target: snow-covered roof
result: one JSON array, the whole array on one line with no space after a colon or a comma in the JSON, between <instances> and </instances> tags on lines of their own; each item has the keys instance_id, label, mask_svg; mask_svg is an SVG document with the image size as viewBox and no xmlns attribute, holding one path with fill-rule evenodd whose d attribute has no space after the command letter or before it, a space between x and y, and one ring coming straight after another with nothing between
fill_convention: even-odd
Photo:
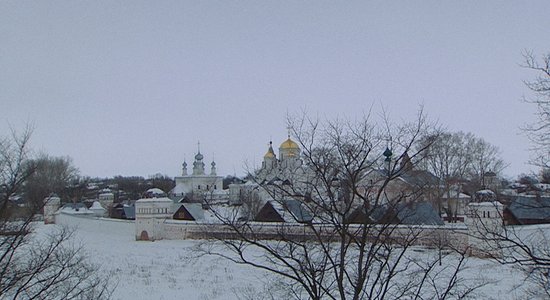
<instances>
[{"instance_id":1,"label":"snow-covered roof","mask_svg":"<svg viewBox=\"0 0 550 300\"><path fill-rule=\"evenodd\" d=\"M510 184L510 186L512 189L516 189L527 188L528 186L528 185L517 182L513 182L515 183Z\"/></svg>"},{"instance_id":2,"label":"snow-covered roof","mask_svg":"<svg viewBox=\"0 0 550 300\"><path fill-rule=\"evenodd\" d=\"M542 222L548 222L550 219L550 197L539 197L519 196L511 202L511 203L508 207L508 209L514 216L520 223L523 219L538 220Z\"/></svg>"},{"instance_id":3,"label":"snow-covered roof","mask_svg":"<svg viewBox=\"0 0 550 300\"><path fill-rule=\"evenodd\" d=\"M68 214L89 215L93 215L94 213L87 208L83 203L78 203L74 204L72 203L68 203L63 206L60 211L63 213Z\"/></svg>"},{"instance_id":4,"label":"snow-covered roof","mask_svg":"<svg viewBox=\"0 0 550 300\"><path fill-rule=\"evenodd\" d=\"M296 200L284 200L282 203L277 201L271 201L271 203L275 209L276 209L280 212L282 217L288 222L301 222L299 223L307 222L311 222L313 218L311 213L300 201Z\"/></svg>"},{"instance_id":5,"label":"snow-covered roof","mask_svg":"<svg viewBox=\"0 0 550 300\"><path fill-rule=\"evenodd\" d=\"M162 190L158 188L151 188L146 191L146 193L157 194L164 194L166 193Z\"/></svg>"},{"instance_id":6,"label":"snow-covered roof","mask_svg":"<svg viewBox=\"0 0 550 300\"><path fill-rule=\"evenodd\" d=\"M459 193L457 198L457 193L455 192L451 192L449 196L446 192L441 198L444 199L448 199L446 198L454 199L458 199L456 198L463 199L472 198L468 195L463 193Z\"/></svg>"},{"instance_id":7,"label":"snow-covered roof","mask_svg":"<svg viewBox=\"0 0 550 300\"><path fill-rule=\"evenodd\" d=\"M91 207L89 208L92 209L104 209L101 204L97 201L94 201Z\"/></svg>"},{"instance_id":8,"label":"snow-covered roof","mask_svg":"<svg viewBox=\"0 0 550 300\"><path fill-rule=\"evenodd\" d=\"M143 198L136 201L136 203L140 203L157 202L168 202L173 203L173 200L170 199L166 197L161 197L159 198Z\"/></svg>"},{"instance_id":9,"label":"snow-covered roof","mask_svg":"<svg viewBox=\"0 0 550 300\"><path fill-rule=\"evenodd\" d=\"M244 185L247 186L259 186L259 184L251 180L249 180L245 182Z\"/></svg>"},{"instance_id":10,"label":"snow-covered roof","mask_svg":"<svg viewBox=\"0 0 550 300\"><path fill-rule=\"evenodd\" d=\"M108 196L113 195L114 197L114 193L110 192L103 192L99 193L99 196L101 196L110 195Z\"/></svg>"},{"instance_id":11,"label":"snow-covered roof","mask_svg":"<svg viewBox=\"0 0 550 300\"><path fill-rule=\"evenodd\" d=\"M496 194L491 190L485 189L484 190L480 190L475 193L477 194L483 194L492 195Z\"/></svg>"},{"instance_id":12,"label":"snow-covered roof","mask_svg":"<svg viewBox=\"0 0 550 300\"><path fill-rule=\"evenodd\" d=\"M52 195L47 197L43 200L45 204L46 203L55 203L53 204L58 203L56 204L60 203L60 198L56 195Z\"/></svg>"},{"instance_id":13,"label":"snow-covered roof","mask_svg":"<svg viewBox=\"0 0 550 300\"><path fill-rule=\"evenodd\" d=\"M180 194L188 192L186 186L178 184L169 192L172 194Z\"/></svg>"},{"instance_id":14,"label":"snow-covered roof","mask_svg":"<svg viewBox=\"0 0 550 300\"><path fill-rule=\"evenodd\" d=\"M387 219L397 218L401 224L414 225L443 225L444 223L440 216L431 204L426 202L419 202L417 203L400 203L394 206L388 204L376 207L372 212L370 216L371 219L376 222L383 222Z\"/></svg>"},{"instance_id":15,"label":"snow-covered roof","mask_svg":"<svg viewBox=\"0 0 550 300\"><path fill-rule=\"evenodd\" d=\"M204 220L204 210L201 203L185 203L183 204L182 204L185 208L192 216L196 221L200 221Z\"/></svg>"},{"instance_id":16,"label":"snow-covered roof","mask_svg":"<svg viewBox=\"0 0 550 300\"><path fill-rule=\"evenodd\" d=\"M209 223L221 223L220 218L227 220L234 221L238 220L241 215L240 207L235 206L231 206L223 204L217 205L211 205L209 209L203 210L204 216L204 222Z\"/></svg>"},{"instance_id":17,"label":"snow-covered roof","mask_svg":"<svg viewBox=\"0 0 550 300\"><path fill-rule=\"evenodd\" d=\"M550 184L542 183L537 183L539 184L535 184L534 186L542 190L550 190Z\"/></svg>"},{"instance_id":18,"label":"snow-covered roof","mask_svg":"<svg viewBox=\"0 0 550 300\"><path fill-rule=\"evenodd\" d=\"M500 202L496 201L493 201L489 202L473 202L469 204L468 205L468 206L473 207L501 207L503 206Z\"/></svg>"}]
</instances>

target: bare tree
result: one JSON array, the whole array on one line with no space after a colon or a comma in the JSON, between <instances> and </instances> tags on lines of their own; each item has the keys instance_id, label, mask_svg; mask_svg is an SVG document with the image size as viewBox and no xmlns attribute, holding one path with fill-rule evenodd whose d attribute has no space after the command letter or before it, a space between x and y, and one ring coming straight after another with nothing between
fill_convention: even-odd
<instances>
[{"instance_id":1,"label":"bare tree","mask_svg":"<svg viewBox=\"0 0 550 300\"><path fill-rule=\"evenodd\" d=\"M70 191L69 187L78 177L78 169L73 165L71 157L53 157L46 154L40 154L38 158L28 161L33 165L34 170L24 183L23 192L26 200L32 205L40 207L44 198L54 193L61 197L64 201L71 200L75 201L78 199L67 199L72 195L69 195Z\"/></svg>"},{"instance_id":2,"label":"bare tree","mask_svg":"<svg viewBox=\"0 0 550 300\"><path fill-rule=\"evenodd\" d=\"M10 206L10 197L20 192L22 187L28 178L33 174L35 167L28 160L28 144L32 133L32 129L29 125L20 136L15 130L11 130L11 135L7 137L3 137L0 141L0 193L1 197L0 202L0 220L4 220L8 218L13 211Z\"/></svg>"},{"instance_id":3,"label":"bare tree","mask_svg":"<svg viewBox=\"0 0 550 300\"><path fill-rule=\"evenodd\" d=\"M534 122L524 126L523 129L528 135L533 145L532 149L533 156L530 163L543 168L550 168L550 53L543 56L540 61L530 52L524 53L524 67L533 70L537 72L537 77L531 81L525 81L526 86L535 93L534 97L524 98L525 102L535 105L536 109Z\"/></svg>"},{"instance_id":4,"label":"bare tree","mask_svg":"<svg viewBox=\"0 0 550 300\"><path fill-rule=\"evenodd\" d=\"M506 166L500 155L500 151L497 147L478 137L471 133L455 132L456 133L444 132L434 139L432 136L424 137L421 143L432 143L423 162L427 169L446 182L461 181L469 181L474 183L475 188L483 188L486 184L484 177L488 172L492 172L498 175Z\"/></svg>"},{"instance_id":5,"label":"bare tree","mask_svg":"<svg viewBox=\"0 0 550 300\"><path fill-rule=\"evenodd\" d=\"M468 192L471 196L475 192L482 188L486 188L488 184L485 179L487 174L491 171L496 177L504 169L505 163L500 157L499 149L471 133L457 132L444 132L436 137L430 136L423 137L420 142L422 146L432 144L427 150L425 157L421 163L424 167L441 179L441 189L439 195L440 199L447 199L446 206L439 201L437 202L440 213L444 210L450 221L455 222L458 216L460 204L459 196L461 192Z\"/></svg>"},{"instance_id":6,"label":"bare tree","mask_svg":"<svg viewBox=\"0 0 550 300\"><path fill-rule=\"evenodd\" d=\"M423 196L421 185L404 190L399 189L400 179L416 163L424 157L429 143L417 148L420 137L429 134L436 137L439 130L429 124L421 113L413 123L396 125L385 118L381 127L366 117L359 121L323 121L309 118L305 114L299 117L289 117L288 122L291 132L300 147L303 164L292 172L283 172L268 182L258 182L272 201L293 210L291 224L275 223L271 225L243 220L236 214L227 215L212 209L234 239L227 239L227 234L217 241L200 244L203 251L264 270L276 276L283 284L278 297L301 299L393 299L410 298L433 299L460 298L472 292L478 285L467 285L459 275L465 260L464 251L450 255L445 265L439 265L439 257L434 250L419 256L412 253L411 248L423 239L427 239L425 232L417 227L400 225L396 218L403 218L404 209L415 205ZM291 158L297 153L290 153Z\"/></svg>"},{"instance_id":7,"label":"bare tree","mask_svg":"<svg viewBox=\"0 0 550 300\"><path fill-rule=\"evenodd\" d=\"M534 285L523 290L532 298L550 298L550 247L548 243L550 237L547 227L536 225L506 225L507 212L500 215L505 221L496 226L485 224L479 220L480 235L485 245L486 256L491 257L501 263L515 266L526 275L527 282ZM531 163L542 168L542 176L544 180L546 170L550 167L550 54L545 55L540 62L530 51L524 54L524 67L536 71L538 75L533 81L525 81L526 86L535 93L534 97L524 98L525 102L535 105L536 109L536 119L533 123L525 125L522 129L527 133L533 145L532 150L533 155ZM526 201L513 201L511 205L515 206L526 212L542 215L547 214L549 207L548 201L539 196L535 197L525 197ZM536 179L528 175L521 175L519 182L527 186L526 191L532 190ZM472 216L481 220L480 216ZM499 205L496 201L492 203Z\"/></svg>"},{"instance_id":8,"label":"bare tree","mask_svg":"<svg viewBox=\"0 0 550 300\"><path fill-rule=\"evenodd\" d=\"M469 174L472 181L476 182L479 188L486 188L487 184L486 179L486 175L491 172L497 175L506 167L506 165L500 156L500 149L481 138L474 137L466 141L470 145L469 150L471 151L470 174Z\"/></svg>"},{"instance_id":9,"label":"bare tree","mask_svg":"<svg viewBox=\"0 0 550 300\"><path fill-rule=\"evenodd\" d=\"M441 180L442 188L439 194L440 199L446 198L448 203L444 207L440 201L437 202L437 206L440 213L444 210L451 221L456 220L458 209L458 203L450 203L456 193L460 193L460 184L467 179L467 175L469 171L472 159L472 155L467 141L473 138L471 133L456 132L458 133L443 132L436 137L430 136L425 137L420 141L424 145L429 145L425 158L422 162L424 166Z\"/></svg>"},{"instance_id":10,"label":"bare tree","mask_svg":"<svg viewBox=\"0 0 550 300\"><path fill-rule=\"evenodd\" d=\"M45 236L34 232L33 222L35 215L40 213L42 206L36 205L22 214L18 213L21 208L11 203L11 197L21 192L24 185L37 169L36 164L29 157L28 145L32 130L28 127L22 134L18 134L13 129L10 137L3 138L0 142L0 189L0 298L5 299L101 299L108 298L111 290L108 281L108 276L103 278L98 275L94 266L87 262L83 254L77 246L71 243L71 231L65 228L61 228Z\"/></svg>"}]
</instances>

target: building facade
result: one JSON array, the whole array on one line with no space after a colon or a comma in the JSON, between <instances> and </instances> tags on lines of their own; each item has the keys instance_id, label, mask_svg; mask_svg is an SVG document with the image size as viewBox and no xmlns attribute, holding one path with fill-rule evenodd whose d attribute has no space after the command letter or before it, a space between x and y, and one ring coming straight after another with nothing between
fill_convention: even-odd
<instances>
[{"instance_id":1,"label":"building facade","mask_svg":"<svg viewBox=\"0 0 550 300\"><path fill-rule=\"evenodd\" d=\"M219 200L227 197L227 192L223 190L223 177L217 175L216 164L214 160L210 163L210 171L208 174L205 170L204 156L200 153L200 148L195 156L191 174L188 173L186 160L182 163L182 175L175 177L175 186L169 194L170 198L179 202L202 202L206 200Z\"/></svg>"}]
</instances>

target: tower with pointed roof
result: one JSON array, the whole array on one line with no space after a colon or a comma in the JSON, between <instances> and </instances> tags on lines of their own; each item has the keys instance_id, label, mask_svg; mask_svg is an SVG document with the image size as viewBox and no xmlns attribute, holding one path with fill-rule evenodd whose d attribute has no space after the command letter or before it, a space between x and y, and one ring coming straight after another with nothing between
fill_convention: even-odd
<instances>
[{"instance_id":1,"label":"tower with pointed roof","mask_svg":"<svg viewBox=\"0 0 550 300\"><path fill-rule=\"evenodd\" d=\"M277 168L277 159L272 146L272 141L270 141L268 150L264 156L264 160L262 164L262 168L268 170L272 170L276 168Z\"/></svg>"}]
</instances>

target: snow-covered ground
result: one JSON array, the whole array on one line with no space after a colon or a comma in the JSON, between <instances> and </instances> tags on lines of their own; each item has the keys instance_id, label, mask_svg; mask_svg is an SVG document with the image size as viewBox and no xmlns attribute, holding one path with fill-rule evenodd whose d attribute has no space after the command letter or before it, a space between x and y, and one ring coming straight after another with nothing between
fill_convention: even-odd
<instances>
[{"instance_id":1,"label":"snow-covered ground","mask_svg":"<svg viewBox=\"0 0 550 300\"><path fill-rule=\"evenodd\" d=\"M105 274L113 276L113 281L118 283L112 299L243 299L239 295L256 293L254 286L262 286L263 273L246 266L237 266L227 261L212 257L200 257L193 249L198 241L186 240L166 240L151 242L145 242L135 241L134 222L102 220L65 216L63 221L70 226L76 227L75 236L84 246L88 251L91 261L99 265ZM46 230L53 225L44 225L39 230Z\"/></svg>"},{"instance_id":2,"label":"snow-covered ground","mask_svg":"<svg viewBox=\"0 0 550 300\"><path fill-rule=\"evenodd\" d=\"M99 264L105 276L111 275L114 281L118 283L112 299L262 299L267 286L274 283L270 275L248 266L238 265L216 257L198 255L194 248L201 241L187 240L166 240L151 242L135 241L134 224L130 222L101 220L71 216L64 218L64 223L76 227L75 238L85 246L92 262ZM479 290L476 297L486 299L525 299L523 275L518 271L506 266L502 266L486 260L471 258L468 262L468 269L464 270L467 278L491 282ZM50 231L55 225L40 225L38 231Z\"/></svg>"}]
</instances>

